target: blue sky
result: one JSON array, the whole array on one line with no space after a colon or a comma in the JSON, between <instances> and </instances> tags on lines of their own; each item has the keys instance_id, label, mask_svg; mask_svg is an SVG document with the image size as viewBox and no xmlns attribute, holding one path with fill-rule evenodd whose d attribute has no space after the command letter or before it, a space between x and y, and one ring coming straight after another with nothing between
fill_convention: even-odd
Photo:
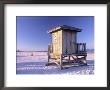
<instances>
[{"instance_id":1,"label":"blue sky","mask_svg":"<svg viewBox=\"0 0 110 90\"><path fill-rule=\"evenodd\" d=\"M67 25L79 28L83 29L82 30L82 32L79 32L77 35L77 40L78 42L87 43L87 49L94 49L94 17L92 16L17 16L16 19L17 41L17 50L20 49L18 50L34 51L32 50L36 51L39 50L37 51L47 50L47 47L50 42L51 44L51 35L46 32L53 28L61 25Z\"/></svg>"}]
</instances>

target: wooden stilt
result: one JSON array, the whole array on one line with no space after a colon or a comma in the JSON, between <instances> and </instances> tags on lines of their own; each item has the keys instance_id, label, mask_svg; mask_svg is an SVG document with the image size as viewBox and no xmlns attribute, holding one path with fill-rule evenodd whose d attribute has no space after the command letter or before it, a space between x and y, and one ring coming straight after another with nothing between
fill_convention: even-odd
<instances>
[{"instance_id":1,"label":"wooden stilt","mask_svg":"<svg viewBox=\"0 0 110 90\"><path fill-rule=\"evenodd\" d=\"M84 51L86 54L86 43L84 43Z\"/></svg>"},{"instance_id":2,"label":"wooden stilt","mask_svg":"<svg viewBox=\"0 0 110 90\"><path fill-rule=\"evenodd\" d=\"M70 61L70 54L69 56L69 63Z\"/></svg>"},{"instance_id":3,"label":"wooden stilt","mask_svg":"<svg viewBox=\"0 0 110 90\"><path fill-rule=\"evenodd\" d=\"M87 62L86 57L88 56L84 56L84 65L87 65Z\"/></svg>"},{"instance_id":4,"label":"wooden stilt","mask_svg":"<svg viewBox=\"0 0 110 90\"><path fill-rule=\"evenodd\" d=\"M50 55L48 55L48 62L49 64L50 56Z\"/></svg>"},{"instance_id":5,"label":"wooden stilt","mask_svg":"<svg viewBox=\"0 0 110 90\"><path fill-rule=\"evenodd\" d=\"M69 56L69 61L70 59L70 54Z\"/></svg>"},{"instance_id":6,"label":"wooden stilt","mask_svg":"<svg viewBox=\"0 0 110 90\"><path fill-rule=\"evenodd\" d=\"M60 60L60 69L63 69L62 64L62 55L61 53Z\"/></svg>"},{"instance_id":7,"label":"wooden stilt","mask_svg":"<svg viewBox=\"0 0 110 90\"><path fill-rule=\"evenodd\" d=\"M45 65L48 66L49 65L50 55L50 45L48 45L48 63Z\"/></svg>"},{"instance_id":8,"label":"wooden stilt","mask_svg":"<svg viewBox=\"0 0 110 90\"><path fill-rule=\"evenodd\" d=\"M48 55L48 61L46 65L47 66L49 66L50 55Z\"/></svg>"}]
</instances>

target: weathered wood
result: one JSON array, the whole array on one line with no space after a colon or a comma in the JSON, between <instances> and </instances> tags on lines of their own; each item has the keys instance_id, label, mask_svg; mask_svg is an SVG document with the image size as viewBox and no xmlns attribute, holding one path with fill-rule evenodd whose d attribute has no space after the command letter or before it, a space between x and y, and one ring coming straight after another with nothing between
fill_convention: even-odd
<instances>
[{"instance_id":1,"label":"weathered wood","mask_svg":"<svg viewBox=\"0 0 110 90\"><path fill-rule=\"evenodd\" d=\"M66 31L62 31L62 54L71 54L76 52L76 33L74 32Z\"/></svg>"},{"instance_id":2,"label":"weathered wood","mask_svg":"<svg viewBox=\"0 0 110 90\"><path fill-rule=\"evenodd\" d=\"M46 65L47 66L49 65L50 55L50 50L51 52L50 48L51 50L51 45L48 45L48 61Z\"/></svg>"},{"instance_id":3,"label":"weathered wood","mask_svg":"<svg viewBox=\"0 0 110 90\"><path fill-rule=\"evenodd\" d=\"M55 28L55 30L50 32L52 35L52 44L49 46L47 47L49 48L48 51L48 64L50 61L50 59L54 59L56 60L52 60L56 63L56 61L57 61L60 67L61 70L63 68L63 64L65 57L68 57L68 62L72 60L70 60L71 58L69 57L72 57L74 62L74 60L78 61L78 59L83 59L78 57L83 56L86 61L87 52L86 54L86 43L77 43L77 36L76 36L78 31L74 30L76 31L68 30L72 28L70 28L65 30L66 29L60 28ZM51 53L52 55L49 54ZM66 28L68 28L67 26ZM73 55L75 56L72 56Z\"/></svg>"},{"instance_id":4,"label":"weathered wood","mask_svg":"<svg viewBox=\"0 0 110 90\"><path fill-rule=\"evenodd\" d=\"M53 32L52 35L52 49L54 54L56 55L60 54L58 55L62 54L66 54L79 53L84 53L86 49L85 43L77 43L76 36L76 32L68 31L61 30L59 31Z\"/></svg>"},{"instance_id":5,"label":"weathered wood","mask_svg":"<svg viewBox=\"0 0 110 90\"><path fill-rule=\"evenodd\" d=\"M63 69L62 64L62 55L61 53L60 60L60 69Z\"/></svg>"},{"instance_id":6,"label":"weathered wood","mask_svg":"<svg viewBox=\"0 0 110 90\"><path fill-rule=\"evenodd\" d=\"M69 56L69 62L70 60L70 54Z\"/></svg>"},{"instance_id":7,"label":"weathered wood","mask_svg":"<svg viewBox=\"0 0 110 90\"><path fill-rule=\"evenodd\" d=\"M73 60L77 60L73 57L75 56L72 56Z\"/></svg>"},{"instance_id":8,"label":"weathered wood","mask_svg":"<svg viewBox=\"0 0 110 90\"><path fill-rule=\"evenodd\" d=\"M69 57L68 60L69 58L68 62L72 61L70 59L70 55L67 57Z\"/></svg>"},{"instance_id":9,"label":"weathered wood","mask_svg":"<svg viewBox=\"0 0 110 90\"><path fill-rule=\"evenodd\" d=\"M87 62L86 57L88 56L85 56L84 59L84 65L87 65Z\"/></svg>"},{"instance_id":10,"label":"weathered wood","mask_svg":"<svg viewBox=\"0 0 110 90\"><path fill-rule=\"evenodd\" d=\"M86 54L86 42L84 45L84 51Z\"/></svg>"},{"instance_id":11,"label":"weathered wood","mask_svg":"<svg viewBox=\"0 0 110 90\"><path fill-rule=\"evenodd\" d=\"M86 43L78 43L76 44L77 50L77 52L75 53L80 54L85 54L86 52Z\"/></svg>"},{"instance_id":12,"label":"weathered wood","mask_svg":"<svg viewBox=\"0 0 110 90\"><path fill-rule=\"evenodd\" d=\"M52 33L52 43L53 45L52 44L53 48L53 53L57 55L62 53L62 31L59 31Z\"/></svg>"}]
</instances>

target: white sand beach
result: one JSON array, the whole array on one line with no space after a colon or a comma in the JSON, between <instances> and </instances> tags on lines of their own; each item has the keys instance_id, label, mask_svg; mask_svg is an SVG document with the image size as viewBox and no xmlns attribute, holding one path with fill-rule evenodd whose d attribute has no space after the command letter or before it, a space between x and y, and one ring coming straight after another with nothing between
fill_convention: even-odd
<instances>
[{"instance_id":1,"label":"white sand beach","mask_svg":"<svg viewBox=\"0 0 110 90\"><path fill-rule=\"evenodd\" d=\"M80 75L93 75L94 73L94 53L87 53L87 61L88 65L86 66L79 66L75 67L77 66L70 67L62 70L61 71L57 65L51 66L53 65L49 66L44 65L46 64L48 59L47 52L30 52L26 53L28 52L24 52L22 53L17 53L17 58L16 62L17 64L16 68L17 72L16 74L68 74L77 75L75 74Z\"/></svg>"}]
</instances>

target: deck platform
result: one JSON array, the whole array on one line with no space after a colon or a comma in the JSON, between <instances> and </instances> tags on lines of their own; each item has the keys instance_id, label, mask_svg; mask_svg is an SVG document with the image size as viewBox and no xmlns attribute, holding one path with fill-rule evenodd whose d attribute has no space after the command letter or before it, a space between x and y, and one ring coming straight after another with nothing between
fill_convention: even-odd
<instances>
[{"instance_id":1,"label":"deck platform","mask_svg":"<svg viewBox=\"0 0 110 90\"><path fill-rule=\"evenodd\" d=\"M73 65L77 63L79 65L87 65L86 56L87 58L86 45L85 43L78 43L76 44L77 50L76 48L76 53L67 54L69 53L64 54L54 55L52 51L52 45L49 45L48 48L48 64L47 62L46 66L55 64L61 69L63 69L63 65L64 67L66 63L66 65L69 64L67 65L73 64Z\"/></svg>"}]
</instances>

